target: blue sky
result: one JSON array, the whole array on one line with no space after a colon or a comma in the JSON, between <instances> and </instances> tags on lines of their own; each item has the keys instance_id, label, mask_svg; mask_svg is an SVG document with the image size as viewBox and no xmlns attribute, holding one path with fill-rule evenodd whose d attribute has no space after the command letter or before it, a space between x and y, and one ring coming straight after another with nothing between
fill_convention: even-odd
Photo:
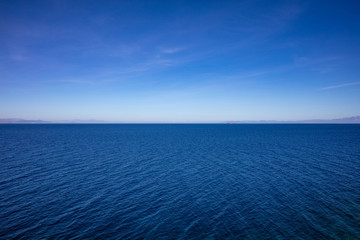
<instances>
[{"instance_id":1,"label":"blue sky","mask_svg":"<svg viewBox=\"0 0 360 240\"><path fill-rule=\"evenodd\" d=\"M94 119L118 122L205 122L255 120L293 120L337 118L360 115L360 1L150 1L0 1L0 118L42 119L50 121L83 120Z\"/></svg>"}]
</instances>

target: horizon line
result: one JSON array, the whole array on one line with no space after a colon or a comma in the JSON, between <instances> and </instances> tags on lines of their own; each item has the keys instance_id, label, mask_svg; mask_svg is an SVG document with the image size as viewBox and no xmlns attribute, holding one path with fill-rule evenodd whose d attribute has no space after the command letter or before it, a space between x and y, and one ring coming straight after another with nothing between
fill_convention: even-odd
<instances>
[{"instance_id":1,"label":"horizon line","mask_svg":"<svg viewBox=\"0 0 360 240\"><path fill-rule=\"evenodd\" d=\"M216 121L184 121L180 122L174 121L137 121L108 121L91 119L85 120L63 120L61 121L57 120L53 121L36 119L38 120L32 120L17 118L0 118L0 124L283 124L309 124L314 123L318 124L335 123L344 123L349 124L360 123L360 114L355 116L329 119L318 119L296 120L254 120L230 121L226 120Z\"/></svg>"}]
</instances>

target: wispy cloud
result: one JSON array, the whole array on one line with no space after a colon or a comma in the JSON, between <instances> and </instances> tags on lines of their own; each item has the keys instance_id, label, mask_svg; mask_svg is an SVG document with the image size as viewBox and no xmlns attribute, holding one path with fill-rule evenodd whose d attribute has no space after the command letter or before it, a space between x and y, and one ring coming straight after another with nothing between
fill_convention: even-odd
<instances>
[{"instance_id":1,"label":"wispy cloud","mask_svg":"<svg viewBox=\"0 0 360 240\"><path fill-rule=\"evenodd\" d=\"M310 66L322 64L329 64L329 62L338 62L345 58L342 56L325 56L323 57L295 57L294 60L294 64L297 66Z\"/></svg>"},{"instance_id":2,"label":"wispy cloud","mask_svg":"<svg viewBox=\"0 0 360 240\"><path fill-rule=\"evenodd\" d=\"M10 58L11 60L20 62L23 61L27 60L27 57L23 55L19 54L15 55L11 55Z\"/></svg>"},{"instance_id":3,"label":"wispy cloud","mask_svg":"<svg viewBox=\"0 0 360 240\"><path fill-rule=\"evenodd\" d=\"M63 82L67 82L81 84L90 84L101 83L116 82L125 81L134 78L143 76L147 73L152 71L156 71L176 65L178 63L175 61L170 59L166 59L158 57L153 58L143 62L138 63L133 66L128 66L117 68L113 67L109 68L105 68L99 69L91 73L91 76L88 75L79 79L70 79L60 80Z\"/></svg>"},{"instance_id":4,"label":"wispy cloud","mask_svg":"<svg viewBox=\"0 0 360 240\"><path fill-rule=\"evenodd\" d=\"M81 84L94 85L97 81L88 77L85 77L81 78L71 78L53 79L42 81L45 83L64 83L77 84Z\"/></svg>"},{"instance_id":5,"label":"wispy cloud","mask_svg":"<svg viewBox=\"0 0 360 240\"><path fill-rule=\"evenodd\" d=\"M357 85L360 85L360 81L358 82L347 83L343 84L330 86L323 88L320 89L323 90L333 89L345 87Z\"/></svg>"},{"instance_id":6,"label":"wispy cloud","mask_svg":"<svg viewBox=\"0 0 360 240\"><path fill-rule=\"evenodd\" d=\"M176 47L178 48L165 48L161 49L161 53L167 54L171 54L179 52L184 50L186 48L180 47Z\"/></svg>"}]
</instances>

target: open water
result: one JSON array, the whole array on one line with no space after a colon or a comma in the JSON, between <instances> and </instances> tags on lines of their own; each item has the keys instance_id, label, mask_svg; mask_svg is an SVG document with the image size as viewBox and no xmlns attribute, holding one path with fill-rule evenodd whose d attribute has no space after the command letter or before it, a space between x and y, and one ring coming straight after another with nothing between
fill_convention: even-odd
<instances>
[{"instance_id":1,"label":"open water","mask_svg":"<svg viewBox=\"0 0 360 240\"><path fill-rule=\"evenodd\" d=\"M175 125L169 124L65 125L0 125L0 239L314 239L360 239L360 125L317 125L275 124L263 125L193 124Z\"/></svg>"}]
</instances>

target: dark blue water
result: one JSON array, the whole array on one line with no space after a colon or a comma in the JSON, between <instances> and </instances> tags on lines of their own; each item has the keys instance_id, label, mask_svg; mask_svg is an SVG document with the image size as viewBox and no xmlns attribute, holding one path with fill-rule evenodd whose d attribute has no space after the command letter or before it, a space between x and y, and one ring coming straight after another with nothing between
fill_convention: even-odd
<instances>
[{"instance_id":1,"label":"dark blue water","mask_svg":"<svg viewBox=\"0 0 360 240\"><path fill-rule=\"evenodd\" d=\"M360 239L360 125L223 125L0 125L0 239L6 239L154 239Z\"/></svg>"}]
</instances>

